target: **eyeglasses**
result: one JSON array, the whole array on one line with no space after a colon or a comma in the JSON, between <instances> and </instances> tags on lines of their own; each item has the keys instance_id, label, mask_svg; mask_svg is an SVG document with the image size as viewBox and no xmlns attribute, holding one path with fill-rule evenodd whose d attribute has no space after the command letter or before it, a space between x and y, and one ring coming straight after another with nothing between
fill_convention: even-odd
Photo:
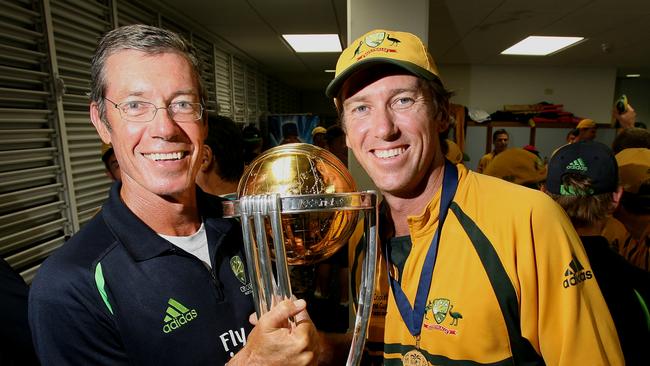
<instances>
[{"instance_id":1,"label":"eyeglasses","mask_svg":"<svg viewBox=\"0 0 650 366\"><path fill-rule=\"evenodd\" d=\"M151 121L155 118L156 114L159 109L166 109L171 119L177 122L193 122L201 119L203 111L203 107L201 103L193 103L181 101L172 103L165 107L158 107L152 103L141 101L129 101L118 104L105 97L104 98L120 111L120 116L125 120L131 122L147 122Z\"/></svg>"}]
</instances>

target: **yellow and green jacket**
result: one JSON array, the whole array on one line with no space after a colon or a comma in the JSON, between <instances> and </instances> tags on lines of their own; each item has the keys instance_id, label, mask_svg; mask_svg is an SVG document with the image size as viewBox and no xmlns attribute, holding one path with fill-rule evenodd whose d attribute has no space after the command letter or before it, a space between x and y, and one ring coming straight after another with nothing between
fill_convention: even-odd
<instances>
[{"instance_id":1,"label":"yellow and green jacket","mask_svg":"<svg viewBox=\"0 0 650 366\"><path fill-rule=\"evenodd\" d=\"M458 164L459 178L458 188L443 227L420 339L420 351L432 365L510 365L515 364L580 365L623 365L623 358L614 324L596 281L583 247L568 218L557 204L543 193L470 171ZM376 290L366 349L371 364L401 365L401 356L415 348L415 339L404 324L387 281L386 260L380 257L378 264ZM426 252L437 227L440 198L439 191L421 215L409 217L410 237L388 238L391 255L391 275L398 280L412 306ZM362 252L358 246L351 246L350 253L353 286L358 286Z\"/></svg>"}]
</instances>

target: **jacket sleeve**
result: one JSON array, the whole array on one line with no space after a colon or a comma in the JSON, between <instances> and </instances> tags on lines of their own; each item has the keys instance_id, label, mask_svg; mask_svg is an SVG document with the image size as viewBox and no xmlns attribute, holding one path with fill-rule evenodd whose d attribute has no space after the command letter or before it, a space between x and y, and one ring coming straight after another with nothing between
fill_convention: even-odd
<instances>
[{"instance_id":1,"label":"jacket sleeve","mask_svg":"<svg viewBox=\"0 0 650 366\"><path fill-rule=\"evenodd\" d=\"M29 298L29 322L37 355L42 365L119 365L128 363L118 333L113 316L97 289L92 271L84 270L76 270L60 264L46 262L39 272L32 286Z\"/></svg>"},{"instance_id":2,"label":"jacket sleeve","mask_svg":"<svg viewBox=\"0 0 650 366\"><path fill-rule=\"evenodd\" d=\"M518 265L521 294L521 327L523 336L529 339L548 365L623 365L624 361L617 334L613 321L595 278L585 251L579 238L567 216L557 204L545 195L534 203L530 218L530 236L532 243L529 253L525 253L522 262L530 265Z\"/></svg>"}]
</instances>

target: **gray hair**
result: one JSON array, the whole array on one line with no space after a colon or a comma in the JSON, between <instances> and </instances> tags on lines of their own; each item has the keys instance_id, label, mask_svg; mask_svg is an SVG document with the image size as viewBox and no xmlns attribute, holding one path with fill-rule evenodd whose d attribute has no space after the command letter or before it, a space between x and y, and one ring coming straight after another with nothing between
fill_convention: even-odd
<instances>
[{"instance_id":1,"label":"gray hair","mask_svg":"<svg viewBox=\"0 0 650 366\"><path fill-rule=\"evenodd\" d=\"M202 104L206 93L200 74L200 61L193 46L181 36L169 30L147 25L138 24L121 27L111 30L102 37L91 60L91 66L90 101L97 103L101 119L110 131L110 126L105 117L105 105L104 100L107 83L104 67L107 60L111 55L123 50L136 50L151 55L166 53L176 53L185 57L190 64L199 87L199 96Z\"/></svg>"}]
</instances>

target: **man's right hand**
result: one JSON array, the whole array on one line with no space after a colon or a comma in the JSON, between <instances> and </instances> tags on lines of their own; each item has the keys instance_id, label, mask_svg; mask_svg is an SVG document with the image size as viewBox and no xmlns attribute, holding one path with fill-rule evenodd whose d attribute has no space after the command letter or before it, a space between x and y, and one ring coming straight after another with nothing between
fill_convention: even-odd
<instances>
[{"instance_id":1,"label":"man's right hand","mask_svg":"<svg viewBox=\"0 0 650 366\"><path fill-rule=\"evenodd\" d=\"M632 106L628 104L626 111L622 113L618 113L618 111L614 108L614 117L618 120L620 124L622 129L626 129L634 127L634 124L636 121L637 114L636 113Z\"/></svg>"},{"instance_id":2,"label":"man's right hand","mask_svg":"<svg viewBox=\"0 0 650 366\"><path fill-rule=\"evenodd\" d=\"M301 365L314 365L318 362L319 337L315 327L306 310L306 302L302 300L284 300L258 319L254 328L249 335L245 347L229 361L227 365L280 365L284 366ZM294 317L296 326L290 329L288 319Z\"/></svg>"}]
</instances>

